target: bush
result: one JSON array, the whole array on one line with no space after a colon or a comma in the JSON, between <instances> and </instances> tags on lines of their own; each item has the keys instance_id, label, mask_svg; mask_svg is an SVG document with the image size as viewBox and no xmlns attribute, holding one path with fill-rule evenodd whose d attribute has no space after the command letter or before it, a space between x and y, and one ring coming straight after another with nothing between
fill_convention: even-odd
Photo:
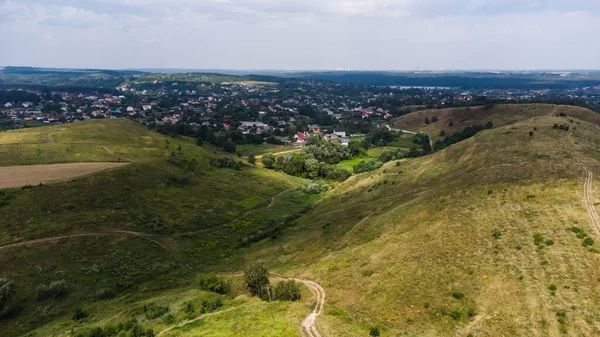
<instances>
[{"instance_id":1,"label":"bush","mask_svg":"<svg viewBox=\"0 0 600 337\"><path fill-rule=\"evenodd\" d=\"M244 271L244 280L250 292L254 295L263 298L268 294L268 288L270 285L267 268L260 262L251 262L246 265Z\"/></svg>"},{"instance_id":2,"label":"bush","mask_svg":"<svg viewBox=\"0 0 600 337\"><path fill-rule=\"evenodd\" d=\"M78 321L80 320L88 317L88 314L80 308L77 308L73 311L72 320Z\"/></svg>"},{"instance_id":3,"label":"bush","mask_svg":"<svg viewBox=\"0 0 600 337\"><path fill-rule=\"evenodd\" d=\"M14 191L8 190L0 190L0 206L4 206L7 205L9 200L13 197L14 193Z\"/></svg>"},{"instance_id":4,"label":"bush","mask_svg":"<svg viewBox=\"0 0 600 337\"><path fill-rule=\"evenodd\" d=\"M534 244L539 246L543 244L544 240L544 239L541 233L534 233L533 237L534 241Z\"/></svg>"},{"instance_id":5,"label":"bush","mask_svg":"<svg viewBox=\"0 0 600 337\"><path fill-rule=\"evenodd\" d=\"M216 274L212 273L210 274L202 275L200 278L199 285L201 290L209 291L214 292L220 294L227 294L231 292L231 287L229 283L223 278L219 277Z\"/></svg>"},{"instance_id":6,"label":"bush","mask_svg":"<svg viewBox=\"0 0 600 337\"><path fill-rule=\"evenodd\" d=\"M152 303L152 304L146 305L145 304L143 309L145 315L148 320L152 320L162 316L169 312L169 307L167 306L158 306Z\"/></svg>"},{"instance_id":7,"label":"bush","mask_svg":"<svg viewBox=\"0 0 600 337\"><path fill-rule=\"evenodd\" d=\"M10 305L14 296L16 292L14 282L7 278L0 278L0 318L4 317L8 312L10 308Z\"/></svg>"},{"instance_id":8,"label":"bush","mask_svg":"<svg viewBox=\"0 0 600 337\"><path fill-rule=\"evenodd\" d=\"M453 291L452 293L452 297L458 300L462 299L464 298L464 294L461 292L457 291Z\"/></svg>"},{"instance_id":9,"label":"bush","mask_svg":"<svg viewBox=\"0 0 600 337\"><path fill-rule=\"evenodd\" d=\"M501 230L499 229L494 229L492 234L494 238L494 239L499 240L501 238L502 234Z\"/></svg>"},{"instance_id":10,"label":"bush","mask_svg":"<svg viewBox=\"0 0 600 337\"><path fill-rule=\"evenodd\" d=\"M163 319L163 323L168 326L172 325L176 323L176 319L175 318L172 314L167 314Z\"/></svg>"},{"instance_id":11,"label":"bush","mask_svg":"<svg viewBox=\"0 0 600 337\"><path fill-rule=\"evenodd\" d=\"M256 158L254 154L250 154L248 157L248 163L253 165L256 164Z\"/></svg>"},{"instance_id":12,"label":"bush","mask_svg":"<svg viewBox=\"0 0 600 337\"><path fill-rule=\"evenodd\" d=\"M330 173L326 178L338 181L344 181L348 179L352 174L348 171L344 169L340 168L335 168L333 172Z\"/></svg>"},{"instance_id":13,"label":"bush","mask_svg":"<svg viewBox=\"0 0 600 337\"><path fill-rule=\"evenodd\" d=\"M554 245L554 241L552 240L547 240L544 242L546 246L550 246Z\"/></svg>"},{"instance_id":14,"label":"bush","mask_svg":"<svg viewBox=\"0 0 600 337\"><path fill-rule=\"evenodd\" d=\"M304 187L303 191L307 194L319 194L323 192L327 191L327 186L318 184L319 183L312 183Z\"/></svg>"},{"instance_id":15,"label":"bush","mask_svg":"<svg viewBox=\"0 0 600 337\"><path fill-rule=\"evenodd\" d=\"M37 297L38 301L49 299L57 299L62 298L66 296L68 292L68 287L66 281L62 280L52 282L48 285L43 285L43 284L38 287L38 295Z\"/></svg>"},{"instance_id":16,"label":"bush","mask_svg":"<svg viewBox=\"0 0 600 337\"><path fill-rule=\"evenodd\" d=\"M456 309L449 313L449 316L455 320L459 320L462 316L462 312L460 310Z\"/></svg>"},{"instance_id":17,"label":"bush","mask_svg":"<svg viewBox=\"0 0 600 337\"><path fill-rule=\"evenodd\" d=\"M296 301L300 300L301 296L300 290L295 281L293 279L288 281L283 281L278 283L274 290L274 299L281 301Z\"/></svg>"},{"instance_id":18,"label":"bush","mask_svg":"<svg viewBox=\"0 0 600 337\"><path fill-rule=\"evenodd\" d=\"M269 153L264 155L263 156L261 160L265 168L269 169L273 169L276 161L276 156L273 154Z\"/></svg>"},{"instance_id":19,"label":"bush","mask_svg":"<svg viewBox=\"0 0 600 337\"><path fill-rule=\"evenodd\" d=\"M380 334L379 328L375 327L371 327L370 329L369 336L373 337L377 337L381 335Z\"/></svg>"},{"instance_id":20,"label":"bush","mask_svg":"<svg viewBox=\"0 0 600 337\"><path fill-rule=\"evenodd\" d=\"M556 291L557 290L557 286L555 284L551 284L548 286L548 290L552 291Z\"/></svg>"},{"instance_id":21,"label":"bush","mask_svg":"<svg viewBox=\"0 0 600 337\"><path fill-rule=\"evenodd\" d=\"M241 170L243 163L240 161L236 161L228 157L222 157L215 159L211 160L210 165L216 168L231 168L237 170Z\"/></svg>"},{"instance_id":22,"label":"bush","mask_svg":"<svg viewBox=\"0 0 600 337\"><path fill-rule=\"evenodd\" d=\"M588 237L587 237L582 241L582 245L585 247L588 247L594 245L594 240L592 238Z\"/></svg>"},{"instance_id":23,"label":"bush","mask_svg":"<svg viewBox=\"0 0 600 337\"><path fill-rule=\"evenodd\" d=\"M367 161L362 161L358 164L354 166L354 171L356 174L373 171L381 167L383 164L380 160L371 159Z\"/></svg>"}]
</instances>

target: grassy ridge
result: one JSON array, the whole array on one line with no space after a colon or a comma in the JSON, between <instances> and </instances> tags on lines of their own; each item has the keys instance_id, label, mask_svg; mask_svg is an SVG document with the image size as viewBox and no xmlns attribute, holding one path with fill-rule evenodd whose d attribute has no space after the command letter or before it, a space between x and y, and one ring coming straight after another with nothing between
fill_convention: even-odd
<instances>
[{"instance_id":1,"label":"grassy ridge","mask_svg":"<svg viewBox=\"0 0 600 337\"><path fill-rule=\"evenodd\" d=\"M417 111L392 120L392 125L396 128L414 131L419 131L427 133L431 136L437 137L443 130L447 134L451 134L460 131L467 127L477 124L483 125L491 121L496 127L513 124L531 118L537 117L558 115L564 113L572 117L597 124L600 124L600 116L588 109L572 106L562 106L550 104L497 104L490 107L480 106ZM432 120L434 116L438 118L438 121L434 122ZM426 118L430 120L430 124L425 123Z\"/></svg>"},{"instance_id":2,"label":"grassy ridge","mask_svg":"<svg viewBox=\"0 0 600 337\"><path fill-rule=\"evenodd\" d=\"M584 246L569 228L575 226L584 228L587 233L593 233L581 196L583 173L569 152L564 140L566 132L553 129L553 124L568 124L576 128L571 137L589 165L598 168L597 147L600 141L596 125L576 120L570 124L570 118L540 117L488 131L427 157L390 163L377 171L353 177L338 188L312 212L301 219L305 234L291 236L283 247L267 248L254 254L259 257L277 256L272 263L289 272L320 281L328 292L327 311L320 324L324 333L349 336L365 336L370 326L382 327L384 337L405 334L418 336L515 335L548 336L598 334L598 300L592 295L600 290L597 280L600 261L598 254ZM535 244L534 234L540 234L547 243ZM566 312L567 321L560 323L557 312ZM559 290L549 290L554 284Z\"/></svg>"}]
</instances>

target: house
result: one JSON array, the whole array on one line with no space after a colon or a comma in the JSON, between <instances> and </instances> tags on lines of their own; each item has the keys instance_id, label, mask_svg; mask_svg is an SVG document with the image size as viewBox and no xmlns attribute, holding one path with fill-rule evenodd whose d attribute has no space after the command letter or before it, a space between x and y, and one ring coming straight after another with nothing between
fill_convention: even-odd
<instances>
[{"instance_id":1,"label":"house","mask_svg":"<svg viewBox=\"0 0 600 337\"><path fill-rule=\"evenodd\" d=\"M270 126L264 123L260 122L241 122L241 125L237 128L240 130L245 134L247 134L251 132L251 131L255 131L256 134L260 134L265 132L269 132L271 130Z\"/></svg>"},{"instance_id":2,"label":"house","mask_svg":"<svg viewBox=\"0 0 600 337\"><path fill-rule=\"evenodd\" d=\"M130 106L127 107L127 112L133 112L135 110L134 107Z\"/></svg>"},{"instance_id":3,"label":"house","mask_svg":"<svg viewBox=\"0 0 600 337\"><path fill-rule=\"evenodd\" d=\"M333 117L334 118L337 120L341 120L342 118L342 114L334 114Z\"/></svg>"},{"instance_id":4,"label":"house","mask_svg":"<svg viewBox=\"0 0 600 337\"><path fill-rule=\"evenodd\" d=\"M6 108L11 108L14 106L10 103L7 103L3 106Z\"/></svg>"},{"instance_id":5,"label":"house","mask_svg":"<svg viewBox=\"0 0 600 337\"><path fill-rule=\"evenodd\" d=\"M348 146L350 141L350 139L348 138L342 138L341 141L341 145L346 146Z\"/></svg>"},{"instance_id":6,"label":"house","mask_svg":"<svg viewBox=\"0 0 600 337\"><path fill-rule=\"evenodd\" d=\"M341 138L345 138L346 136L346 132L342 130L334 130L333 134L334 134L339 137Z\"/></svg>"},{"instance_id":7,"label":"house","mask_svg":"<svg viewBox=\"0 0 600 337\"><path fill-rule=\"evenodd\" d=\"M309 125L308 127L310 131L314 134L319 134L321 131L319 126L317 125Z\"/></svg>"},{"instance_id":8,"label":"house","mask_svg":"<svg viewBox=\"0 0 600 337\"><path fill-rule=\"evenodd\" d=\"M152 105L143 105L143 110L146 111L152 110Z\"/></svg>"},{"instance_id":9,"label":"house","mask_svg":"<svg viewBox=\"0 0 600 337\"><path fill-rule=\"evenodd\" d=\"M296 132L295 138L297 143L304 143L308 138L308 136L304 133L298 132L297 134Z\"/></svg>"}]
</instances>

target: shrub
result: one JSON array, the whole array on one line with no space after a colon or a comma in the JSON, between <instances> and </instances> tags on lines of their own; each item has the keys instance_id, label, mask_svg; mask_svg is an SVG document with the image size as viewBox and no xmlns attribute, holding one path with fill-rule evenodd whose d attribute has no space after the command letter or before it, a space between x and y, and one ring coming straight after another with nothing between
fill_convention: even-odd
<instances>
[{"instance_id":1,"label":"shrub","mask_svg":"<svg viewBox=\"0 0 600 337\"><path fill-rule=\"evenodd\" d=\"M274 299L281 301L296 301L300 300L301 296L300 290L295 281L293 279L288 281L283 281L278 283L274 290Z\"/></svg>"},{"instance_id":2,"label":"shrub","mask_svg":"<svg viewBox=\"0 0 600 337\"><path fill-rule=\"evenodd\" d=\"M319 183L312 183L308 185L302 190L307 194L319 194L323 192L327 191L327 186L318 184Z\"/></svg>"},{"instance_id":3,"label":"shrub","mask_svg":"<svg viewBox=\"0 0 600 337\"><path fill-rule=\"evenodd\" d=\"M88 317L88 314L80 308L77 308L73 311L72 320L78 321L80 320Z\"/></svg>"},{"instance_id":4,"label":"shrub","mask_svg":"<svg viewBox=\"0 0 600 337\"><path fill-rule=\"evenodd\" d=\"M10 305L14 296L16 292L14 282L7 278L0 278L0 319L7 314L10 308Z\"/></svg>"},{"instance_id":5,"label":"shrub","mask_svg":"<svg viewBox=\"0 0 600 337\"><path fill-rule=\"evenodd\" d=\"M534 244L540 246L538 245L542 245L544 241L544 239L541 233L534 233L533 237L534 241Z\"/></svg>"},{"instance_id":6,"label":"shrub","mask_svg":"<svg viewBox=\"0 0 600 337\"><path fill-rule=\"evenodd\" d=\"M8 204L8 201L13 197L14 193L13 191L9 190L0 190L0 206L4 206Z\"/></svg>"},{"instance_id":7,"label":"shrub","mask_svg":"<svg viewBox=\"0 0 600 337\"><path fill-rule=\"evenodd\" d=\"M169 312L169 307L167 306L158 306L152 303L152 304L146 305L145 304L143 309L145 315L148 320L152 320L162 316Z\"/></svg>"},{"instance_id":8,"label":"shrub","mask_svg":"<svg viewBox=\"0 0 600 337\"><path fill-rule=\"evenodd\" d=\"M555 284L551 284L548 286L548 290L552 291L556 291L557 290L557 286Z\"/></svg>"},{"instance_id":9,"label":"shrub","mask_svg":"<svg viewBox=\"0 0 600 337\"><path fill-rule=\"evenodd\" d=\"M52 282L48 285L43 285L43 284L38 287L38 295L37 297L38 301L49 299L58 299L66 296L68 292L68 287L66 281L62 280Z\"/></svg>"},{"instance_id":10,"label":"shrub","mask_svg":"<svg viewBox=\"0 0 600 337\"><path fill-rule=\"evenodd\" d=\"M248 163L253 165L256 164L256 158L254 154L250 154L248 157Z\"/></svg>"},{"instance_id":11,"label":"shrub","mask_svg":"<svg viewBox=\"0 0 600 337\"><path fill-rule=\"evenodd\" d=\"M215 159L211 160L210 165L216 168L229 168L237 170L241 170L243 163L240 161L236 161L228 157L222 157Z\"/></svg>"},{"instance_id":12,"label":"shrub","mask_svg":"<svg viewBox=\"0 0 600 337\"><path fill-rule=\"evenodd\" d=\"M219 277L216 274L212 273L210 274L202 275L200 278L199 285L201 290L209 291L214 292L220 294L227 294L231 292L231 287L229 283L223 278Z\"/></svg>"},{"instance_id":13,"label":"shrub","mask_svg":"<svg viewBox=\"0 0 600 337\"><path fill-rule=\"evenodd\" d=\"M501 238L502 234L501 230L499 229L494 229L492 234L494 238L495 239L497 240Z\"/></svg>"},{"instance_id":14,"label":"shrub","mask_svg":"<svg viewBox=\"0 0 600 337\"><path fill-rule=\"evenodd\" d=\"M102 288L97 291L95 295L96 298L102 300L108 299L116 297L117 294L116 291L110 288Z\"/></svg>"},{"instance_id":15,"label":"shrub","mask_svg":"<svg viewBox=\"0 0 600 337\"><path fill-rule=\"evenodd\" d=\"M373 171L381 167L383 164L380 160L371 159L367 161L362 161L358 164L354 166L354 172L357 174L365 172Z\"/></svg>"},{"instance_id":16,"label":"shrub","mask_svg":"<svg viewBox=\"0 0 600 337\"><path fill-rule=\"evenodd\" d=\"M267 268L260 262L251 262L246 265L244 269L244 280L248 288L253 295L263 298L268 294L270 282L269 281Z\"/></svg>"},{"instance_id":17,"label":"shrub","mask_svg":"<svg viewBox=\"0 0 600 337\"><path fill-rule=\"evenodd\" d=\"M558 129L559 128L558 124L555 123L553 126L553 129Z\"/></svg>"},{"instance_id":18,"label":"shrub","mask_svg":"<svg viewBox=\"0 0 600 337\"><path fill-rule=\"evenodd\" d=\"M163 319L163 323L168 326L175 324L176 320L174 316L171 314L167 314Z\"/></svg>"},{"instance_id":19,"label":"shrub","mask_svg":"<svg viewBox=\"0 0 600 337\"><path fill-rule=\"evenodd\" d=\"M449 316L455 320L459 320L462 316L462 312L458 309L455 309L449 313Z\"/></svg>"},{"instance_id":20,"label":"shrub","mask_svg":"<svg viewBox=\"0 0 600 337\"><path fill-rule=\"evenodd\" d=\"M453 291L452 293L452 297L458 300L462 299L464 298L464 294L461 292L457 291Z\"/></svg>"},{"instance_id":21,"label":"shrub","mask_svg":"<svg viewBox=\"0 0 600 337\"><path fill-rule=\"evenodd\" d=\"M380 336L380 331L378 327L371 327L370 329L369 336L373 337L377 337Z\"/></svg>"},{"instance_id":22,"label":"shrub","mask_svg":"<svg viewBox=\"0 0 600 337\"><path fill-rule=\"evenodd\" d=\"M219 308L223 305L222 301L220 297L216 297L216 298L212 300L204 299L202 300L200 308L200 313L209 313Z\"/></svg>"},{"instance_id":23,"label":"shrub","mask_svg":"<svg viewBox=\"0 0 600 337\"><path fill-rule=\"evenodd\" d=\"M261 162L263 163L264 167L269 169L273 169L276 161L276 156L273 154L269 153L262 156Z\"/></svg>"},{"instance_id":24,"label":"shrub","mask_svg":"<svg viewBox=\"0 0 600 337\"><path fill-rule=\"evenodd\" d=\"M588 237L587 237L582 241L582 245L585 247L588 247L594 245L594 240L592 238Z\"/></svg>"},{"instance_id":25,"label":"shrub","mask_svg":"<svg viewBox=\"0 0 600 337\"><path fill-rule=\"evenodd\" d=\"M550 246L554 245L554 241L552 240L547 240L544 242L546 246Z\"/></svg>"}]
</instances>

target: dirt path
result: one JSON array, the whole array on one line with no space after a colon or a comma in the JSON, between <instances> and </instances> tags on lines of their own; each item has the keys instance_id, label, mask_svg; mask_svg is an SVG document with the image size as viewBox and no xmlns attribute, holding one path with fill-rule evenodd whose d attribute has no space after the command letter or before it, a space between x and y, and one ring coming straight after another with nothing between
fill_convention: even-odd
<instances>
[{"instance_id":1,"label":"dirt path","mask_svg":"<svg viewBox=\"0 0 600 337\"><path fill-rule=\"evenodd\" d=\"M322 286L317 283L313 281L300 279L292 279L298 282L305 284L317 297L317 301L314 309L302 322L300 327L301 333L303 337L321 337L321 335L318 331L315 325L316 320L318 316L322 313L325 301L325 297L326 293Z\"/></svg>"},{"instance_id":2,"label":"dirt path","mask_svg":"<svg viewBox=\"0 0 600 337\"><path fill-rule=\"evenodd\" d=\"M98 232L84 233L68 235L53 237L48 237L31 240L0 246L0 251L5 250L12 248L32 245L46 243L50 243L65 239L83 237L113 236L129 236L140 237L148 239L153 242L160 245L160 246L169 251L171 250L166 248L160 241L153 239L159 236L147 233L129 231L119 230L106 230L108 231Z\"/></svg>"},{"instance_id":3,"label":"dirt path","mask_svg":"<svg viewBox=\"0 0 600 337\"><path fill-rule=\"evenodd\" d=\"M54 144L55 142L51 134L47 134L48 142L50 144Z\"/></svg>"},{"instance_id":4,"label":"dirt path","mask_svg":"<svg viewBox=\"0 0 600 337\"><path fill-rule=\"evenodd\" d=\"M600 218L596 212L593 200L593 190L592 186L593 182L593 173L581 159L569 139L570 134L569 134L563 138L570 152L577 162L584 170L584 185L583 194L584 204L587 212L592 222L593 227L596 233L596 234L600 236Z\"/></svg>"},{"instance_id":5,"label":"dirt path","mask_svg":"<svg viewBox=\"0 0 600 337\"><path fill-rule=\"evenodd\" d=\"M290 153L300 152L303 149L299 148L298 149L294 149L280 152L267 153L270 154L272 154L276 156L282 155ZM254 157L257 159L261 159L265 154Z\"/></svg>"}]
</instances>

